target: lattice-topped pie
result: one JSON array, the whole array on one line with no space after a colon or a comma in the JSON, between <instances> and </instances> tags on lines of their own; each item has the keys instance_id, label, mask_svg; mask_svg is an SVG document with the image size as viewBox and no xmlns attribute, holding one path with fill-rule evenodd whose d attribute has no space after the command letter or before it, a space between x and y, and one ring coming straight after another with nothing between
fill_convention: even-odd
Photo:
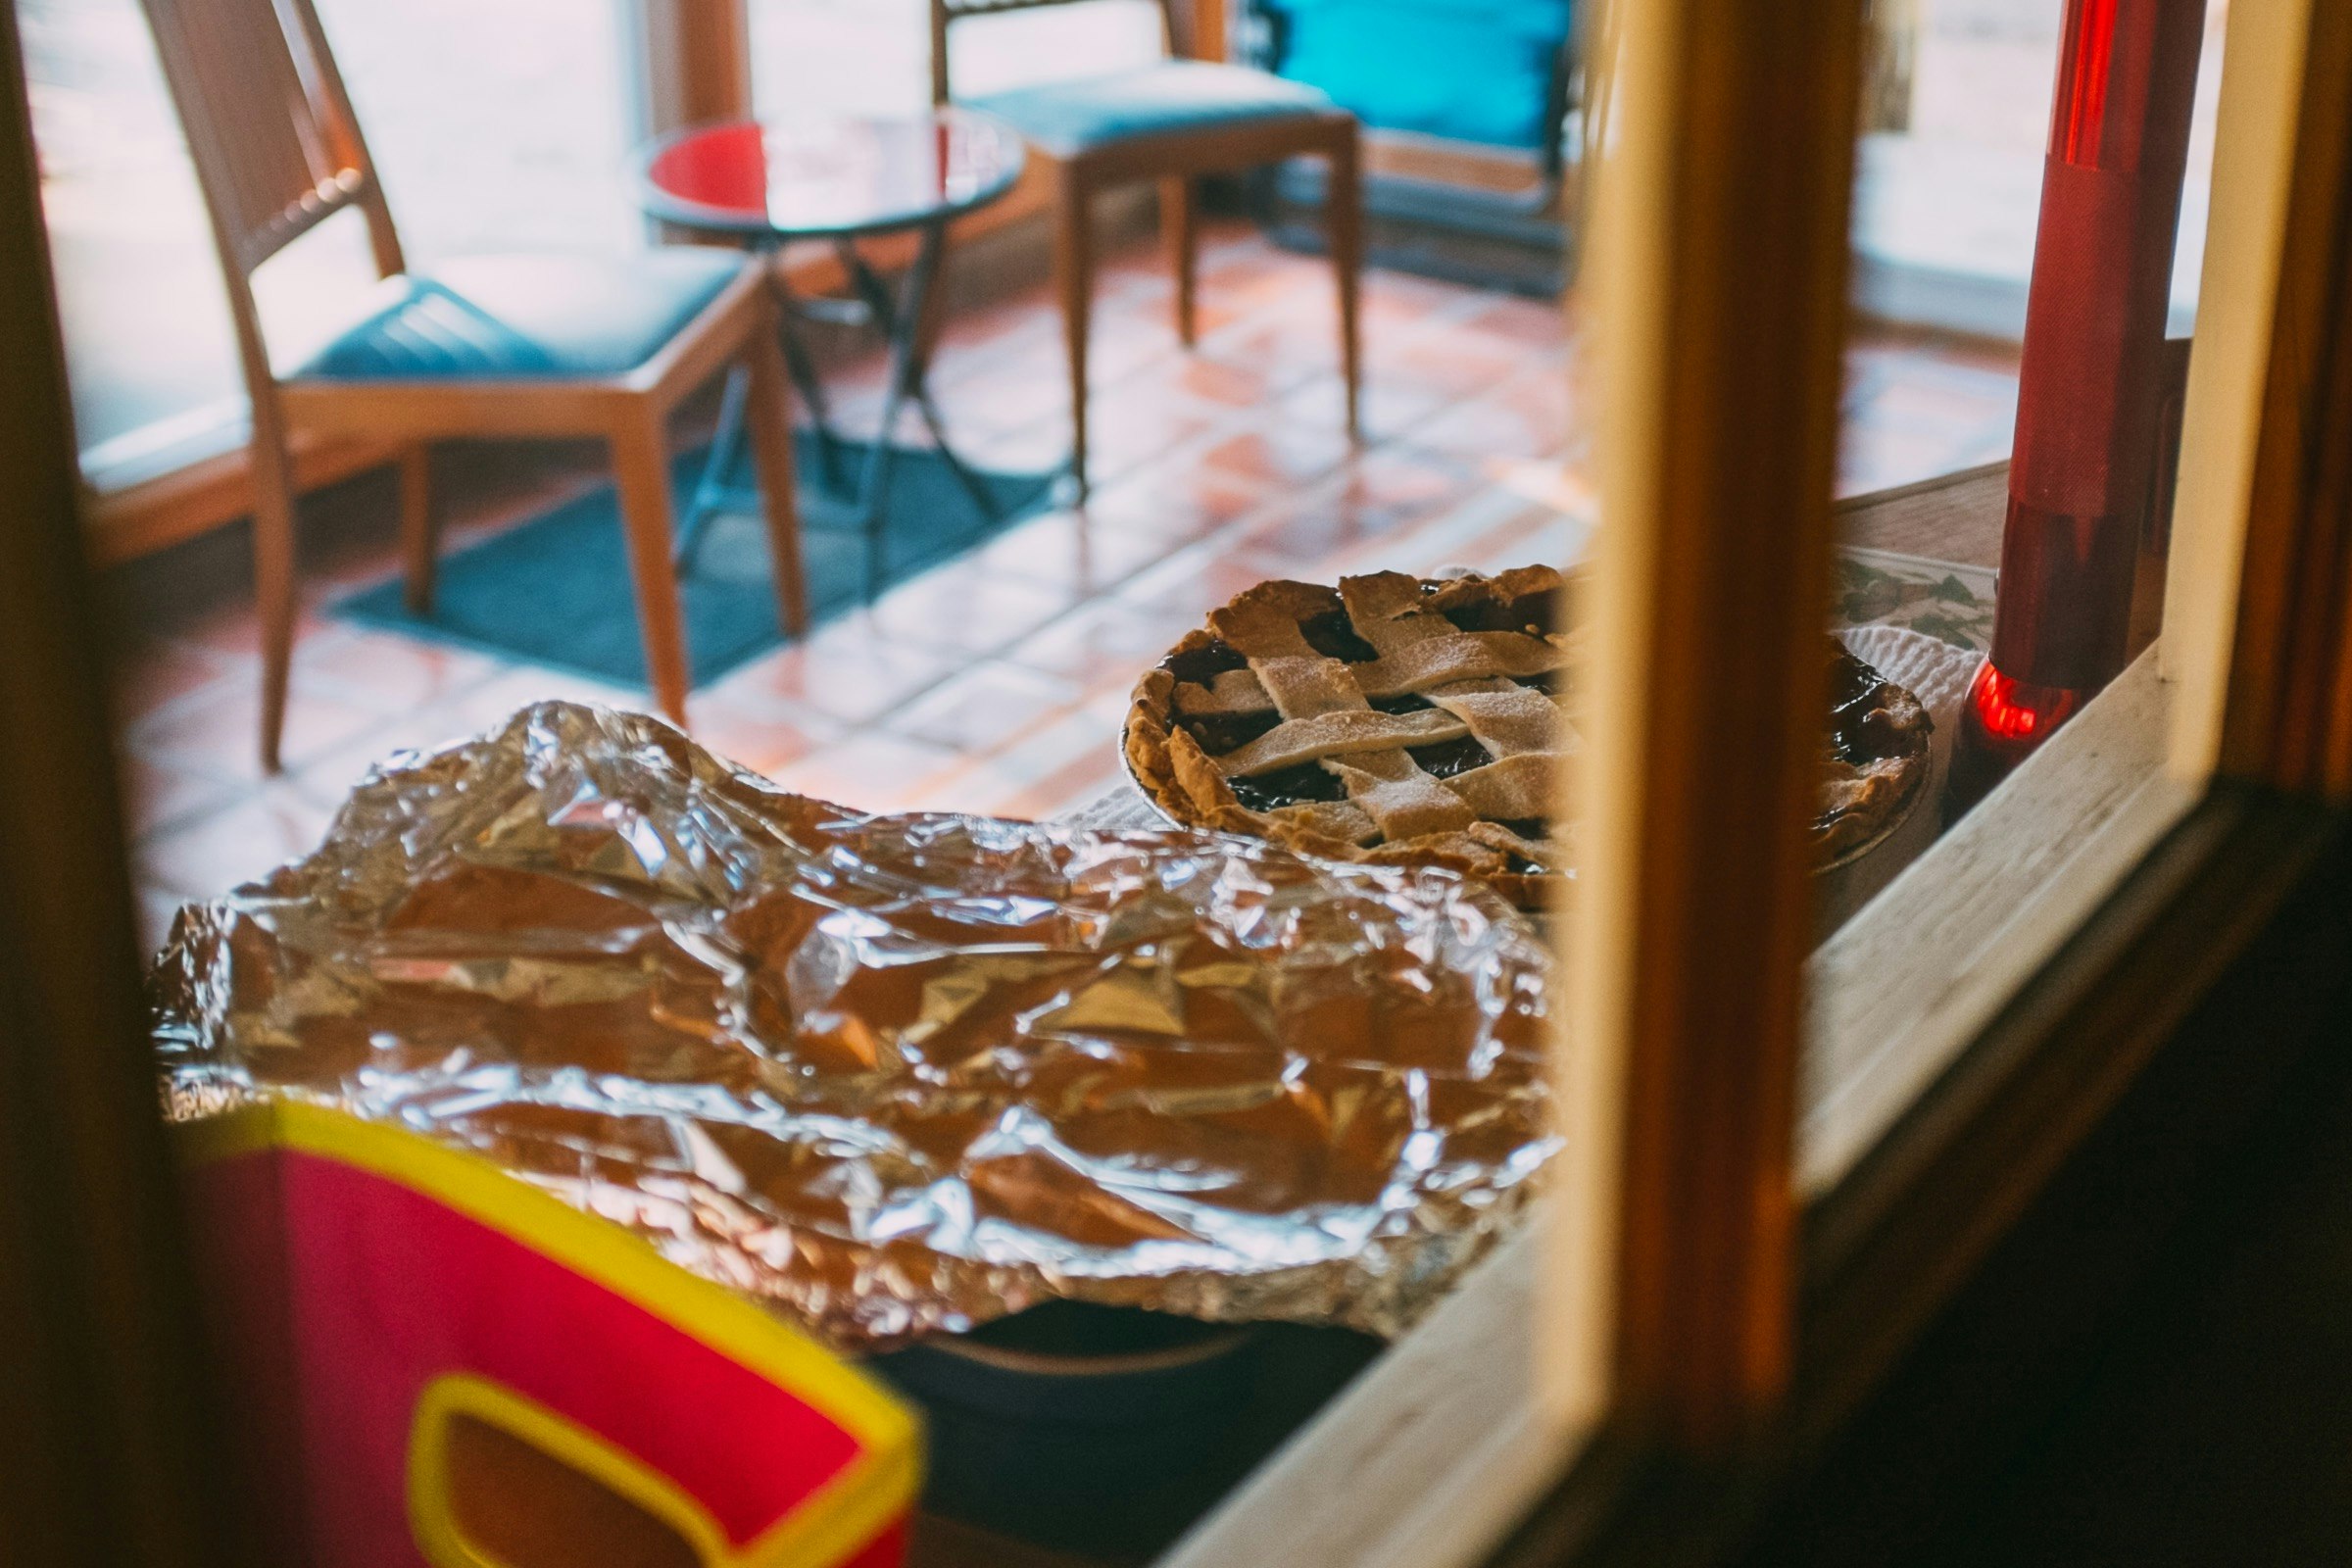
<instances>
[{"instance_id":1,"label":"lattice-topped pie","mask_svg":"<svg viewBox=\"0 0 2352 1568\"><path fill-rule=\"evenodd\" d=\"M1277 580L1245 591L1183 640L1138 686L1125 730L1130 769L1159 807L1181 822L1273 840L1322 858L1448 865L1490 879L1523 907L1541 907L1571 862L1566 836L1550 819L1553 759L1577 746L1573 637L1561 631L1568 581L1550 567L1431 581L1392 572L1348 577L1336 588ZM1930 720L1917 700L1839 648L1815 844L1824 865L1869 843L1903 812L1926 775Z\"/></svg>"}]
</instances>

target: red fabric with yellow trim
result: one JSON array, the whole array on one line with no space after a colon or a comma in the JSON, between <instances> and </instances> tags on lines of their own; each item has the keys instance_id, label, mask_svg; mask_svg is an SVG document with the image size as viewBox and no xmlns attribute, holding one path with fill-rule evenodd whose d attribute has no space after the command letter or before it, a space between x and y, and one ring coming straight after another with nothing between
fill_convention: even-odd
<instances>
[{"instance_id":1,"label":"red fabric with yellow trim","mask_svg":"<svg viewBox=\"0 0 2352 1568\"><path fill-rule=\"evenodd\" d=\"M437 1568L533 1568L475 1541L457 1497L452 1422L480 1421L619 1495L709 1563L874 1568L895 1562L915 1473L913 1420L853 1371L764 1313L667 1264L629 1235L569 1209L486 1164L398 1132L309 1107L264 1107L193 1128L190 1189L206 1282L248 1434L249 1472L289 1559L325 1565L431 1562ZM529 1497L504 1497L496 1512L527 1511Z\"/></svg>"}]
</instances>

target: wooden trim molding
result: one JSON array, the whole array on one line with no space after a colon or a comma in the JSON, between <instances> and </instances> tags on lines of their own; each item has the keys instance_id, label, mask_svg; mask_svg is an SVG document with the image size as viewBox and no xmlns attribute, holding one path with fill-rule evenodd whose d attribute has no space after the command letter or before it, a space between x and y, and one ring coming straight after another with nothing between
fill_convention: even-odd
<instances>
[{"instance_id":1,"label":"wooden trim molding","mask_svg":"<svg viewBox=\"0 0 2352 1568\"><path fill-rule=\"evenodd\" d=\"M1813 1442L1858 1401L2033 1201L2171 1033L2258 936L2340 829L2311 806L2227 786L2161 816L2161 825L2096 895L2039 937L2036 963L1948 1062L1928 1078L1838 1188L1820 1197L1807 1213L1803 1374L1809 1385L1795 1422ZM2152 753L2143 771L2153 792L2170 789Z\"/></svg>"},{"instance_id":2,"label":"wooden trim molding","mask_svg":"<svg viewBox=\"0 0 2352 1568\"><path fill-rule=\"evenodd\" d=\"M747 0L637 0L640 26L642 85L647 134L659 134L690 124L746 118L753 112L753 87Z\"/></svg>"},{"instance_id":3,"label":"wooden trim molding","mask_svg":"<svg viewBox=\"0 0 2352 1568\"><path fill-rule=\"evenodd\" d=\"M140 995L130 891L96 636L99 612L76 538L74 450L14 9L0 9L0 492L8 501L0 547L0 1559L15 1568L94 1568L118 1562L202 1568L258 1560L234 1539L219 1414L210 1396L191 1274L164 1144Z\"/></svg>"},{"instance_id":4,"label":"wooden trim molding","mask_svg":"<svg viewBox=\"0 0 2352 1568\"><path fill-rule=\"evenodd\" d=\"M1832 520L1861 8L1756 0L1655 0L1616 9L1618 108L1592 238L1601 386L1601 514L1591 594L1591 721L1571 787L1582 854L1568 937L1570 1031L1561 1065L1571 1161L1557 1185L1616 1190L1613 1396L1629 1422L1694 1453L1731 1450L1787 1387L1792 1339L1794 1191L1789 1166L1803 960L1811 946L1812 897L1805 830L1815 808ZM1580 1397L1591 1379L1595 1251L1570 1201L1553 1285L1554 1374ZM1578 1105L1623 1106L1615 1134L1577 1123ZM1742 780L1737 810L1720 785Z\"/></svg>"},{"instance_id":5,"label":"wooden trim molding","mask_svg":"<svg viewBox=\"0 0 2352 1568\"><path fill-rule=\"evenodd\" d=\"M2185 409L2169 588L2166 675L2180 684L2174 765L2186 778L2221 773L2299 791L2352 798L2352 10L2313 0L2276 0L2230 8L2217 129L2214 204Z\"/></svg>"},{"instance_id":6,"label":"wooden trim molding","mask_svg":"<svg viewBox=\"0 0 2352 1568\"><path fill-rule=\"evenodd\" d=\"M1806 1215L1802 1329L1791 1391L1737 1464L1700 1466L1656 1453L1628 1460L1599 1446L1488 1560L1490 1568L1653 1568L1656 1563L1883 1562L1950 1543L1929 1523L1874 1518L1978 1459L1980 1433L2005 1425L1992 1403L2031 1397L2012 1361L2041 1331L2044 1312L2073 1311L2090 1273L2112 1272L2119 1237L2161 1224L2163 1213L2093 1206L2041 1251L2028 1271L1989 1282L2001 1318L1931 1402L1904 1411L1915 1438L1895 1470L1863 1477L1820 1472L1822 1463L1857 1464L1843 1435L1943 1308L2054 1185L2072 1180L2075 1160L2158 1068L2168 1080L2157 1094L2196 1122L2229 1121L2277 1075L2277 1058L2334 1043L2312 1030L2247 1028L2248 985L2277 998L2281 966L2256 948L2268 932L2304 940L2280 912L2341 895L2343 817L2306 803L2226 784L2177 823L2044 961L1853 1177ZM1807 1540L1801 1519L1811 1479L1830 1483L1836 1505ZM2151 1184L2134 1178L2109 1188L2105 1202L2145 1202ZM2193 1163L2194 1149L2142 1151L2137 1176L2153 1162Z\"/></svg>"},{"instance_id":7,"label":"wooden trim molding","mask_svg":"<svg viewBox=\"0 0 2352 1568\"><path fill-rule=\"evenodd\" d=\"M1226 1568L1242 1564L1280 1564L1287 1568L1454 1568L1483 1557L1559 1477L1574 1452L1536 1393L1536 1332L1545 1225L1535 1222L1505 1242L1438 1308L1327 1406L1217 1511L1160 1560L1156 1568Z\"/></svg>"},{"instance_id":8,"label":"wooden trim molding","mask_svg":"<svg viewBox=\"0 0 2352 1568\"><path fill-rule=\"evenodd\" d=\"M1182 41L1183 52L1190 58L1205 61L1226 61L1230 56L1230 0L1194 0L1190 13L1190 36Z\"/></svg>"},{"instance_id":9,"label":"wooden trim molding","mask_svg":"<svg viewBox=\"0 0 2352 1568\"><path fill-rule=\"evenodd\" d=\"M88 493L83 511L87 547L94 565L115 565L190 539L251 514L255 503L251 477L250 437L242 417L223 423L219 436L224 449L120 491ZM400 449L388 443L296 439L290 453L295 483L305 493L397 459Z\"/></svg>"}]
</instances>

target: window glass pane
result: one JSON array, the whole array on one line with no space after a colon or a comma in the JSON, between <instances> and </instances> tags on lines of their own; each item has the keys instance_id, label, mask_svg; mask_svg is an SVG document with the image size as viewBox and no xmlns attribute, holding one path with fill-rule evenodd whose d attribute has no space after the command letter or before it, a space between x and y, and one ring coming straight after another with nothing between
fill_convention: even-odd
<instances>
[{"instance_id":1,"label":"window glass pane","mask_svg":"<svg viewBox=\"0 0 2352 1568\"><path fill-rule=\"evenodd\" d=\"M50 241L70 362L78 437L83 447L127 451L139 431L162 435L168 422L217 418L221 400L238 398L232 342L207 220L137 0L19 0Z\"/></svg>"},{"instance_id":2,"label":"window glass pane","mask_svg":"<svg viewBox=\"0 0 2352 1568\"><path fill-rule=\"evenodd\" d=\"M414 265L456 254L507 249L624 249L642 242L645 231L621 174L633 140L633 0L316 0Z\"/></svg>"},{"instance_id":3,"label":"window glass pane","mask_svg":"<svg viewBox=\"0 0 2352 1568\"><path fill-rule=\"evenodd\" d=\"M1162 12L1154 0L1089 0L1083 3L980 19L960 25L955 40L956 86L959 95L971 96L1123 69L1157 59L1162 51Z\"/></svg>"},{"instance_id":4,"label":"window glass pane","mask_svg":"<svg viewBox=\"0 0 2352 1568\"><path fill-rule=\"evenodd\" d=\"M1899 52L1908 38L1909 76L1878 99L1905 112L1877 115L1863 141L1856 212L1857 288L1864 305L1893 317L2014 342L2022 335L2025 286L2030 275L2065 4L2062 0L1911 0L1874 8L1890 51ZM2174 331L2185 333L2193 308L2204 229L2225 0L2208 5L2206 67L2199 73L2173 286Z\"/></svg>"},{"instance_id":5,"label":"window glass pane","mask_svg":"<svg viewBox=\"0 0 2352 1568\"><path fill-rule=\"evenodd\" d=\"M930 103L928 0L749 0L755 102L760 114L786 118L831 113L887 114L918 111Z\"/></svg>"},{"instance_id":6,"label":"window glass pane","mask_svg":"<svg viewBox=\"0 0 2352 1568\"><path fill-rule=\"evenodd\" d=\"M762 115L898 113L921 108L930 101L928 0L750 0L756 103ZM952 29L955 90L960 98L1045 81L1103 73L1158 58L1162 49L1162 15L1155 0L1078 0L1068 4L960 22Z\"/></svg>"},{"instance_id":7,"label":"window glass pane","mask_svg":"<svg viewBox=\"0 0 2352 1568\"><path fill-rule=\"evenodd\" d=\"M2109 770L2002 785L2109 689L2159 634L2188 336L2197 311L2227 0L2196 7L2058 0L1940 0L1872 8L1869 90L1854 213L1855 292L1866 318L1849 341L1834 630L1934 722L1928 788L1853 864L1821 877L1824 993L1800 1111L1799 1178L1816 1188L1838 1178L1932 1079L1974 1027L1924 1028L1929 995L2001 994L2040 960L2042 943L2000 933L2063 881L2050 876L2106 819L2083 817L2132 757L2145 768L2162 753L2152 673L2117 695L2093 747ZM1939 933L1935 985L1909 970L1904 934ZM1882 889L1958 835L1953 853L1857 919ZM1999 908L1998 920L1952 918L1964 907ZM2116 731L2123 703L2146 711Z\"/></svg>"},{"instance_id":8,"label":"window glass pane","mask_svg":"<svg viewBox=\"0 0 2352 1568\"><path fill-rule=\"evenodd\" d=\"M137 480L232 441L242 406L233 340L203 206L138 0L21 0L48 216L85 466L108 488ZM621 0L405 0L399 6L321 0L318 10L380 172L412 266L469 251L548 247L610 249L643 243L622 176L633 115ZM347 318L374 275L355 214L333 220L263 270L256 283L272 351L284 356Z\"/></svg>"}]
</instances>

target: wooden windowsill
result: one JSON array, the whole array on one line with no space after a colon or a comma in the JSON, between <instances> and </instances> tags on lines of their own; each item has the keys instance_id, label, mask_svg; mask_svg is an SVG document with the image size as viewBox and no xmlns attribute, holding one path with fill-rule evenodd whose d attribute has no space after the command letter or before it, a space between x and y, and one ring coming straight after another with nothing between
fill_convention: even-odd
<instances>
[{"instance_id":1,"label":"wooden windowsill","mask_svg":"<svg viewBox=\"0 0 2352 1568\"><path fill-rule=\"evenodd\" d=\"M2170 695L2151 648L1976 810L1939 840L1814 956L1809 968L1812 1025L1798 1102L1797 1176L1806 1197L1833 1187L1976 1035L2065 936L2080 926L2155 842L2193 807L2198 793L2166 772Z\"/></svg>"},{"instance_id":2,"label":"wooden windowsill","mask_svg":"<svg viewBox=\"0 0 2352 1568\"><path fill-rule=\"evenodd\" d=\"M1451 1297L1375 1361L1162 1559L1159 1568L1222 1568L1234 1564L1281 1564L1291 1568L1446 1568L1480 1561L1560 1477L1583 1446L1584 1434L1562 1427L1538 1396L1536 1318L1545 1224L1533 1216L1468 1275Z\"/></svg>"}]
</instances>

